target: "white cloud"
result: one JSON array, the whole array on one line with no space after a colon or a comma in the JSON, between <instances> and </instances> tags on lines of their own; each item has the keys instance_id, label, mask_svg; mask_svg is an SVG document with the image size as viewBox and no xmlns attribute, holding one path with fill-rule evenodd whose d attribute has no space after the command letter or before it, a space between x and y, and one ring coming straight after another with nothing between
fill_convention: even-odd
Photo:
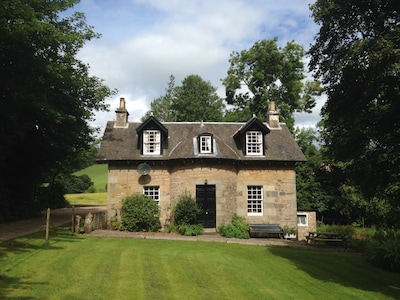
<instances>
[{"instance_id":1,"label":"white cloud","mask_svg":"<svg viewBox=\"0 0 400 300\"><path fill-rule=\"evenodd\" d=\"M148 110L150 102L164 93L171 73L175 76L177 85L188 75L197 74L218 88L218 93L223 97L224 91L220 79L225 77L229 66L229 56L231 52L250 48L257 40L268 39L278 36L281 47L291 39L307 48L316 33L316 26L309 17L308 1L302 0L267 1L231 0L216 1L212 0L138 0L134 1L118 0L111 1L103 0L83 0L76 8L86 14L88 24L95 26L95 30L103 34L101 39L89 42L80 52L79 58L91 66L91 74L104 79L106 84L120 91L117 96L107 100L112 110L108 113L98 113L95 124L106 124L106 120L113 120L119 97L125 97L131 120L137 120ZM301 116L298 120L303 123L315 122L315 113L311 118Z\"/></svg>"}]
</instances>

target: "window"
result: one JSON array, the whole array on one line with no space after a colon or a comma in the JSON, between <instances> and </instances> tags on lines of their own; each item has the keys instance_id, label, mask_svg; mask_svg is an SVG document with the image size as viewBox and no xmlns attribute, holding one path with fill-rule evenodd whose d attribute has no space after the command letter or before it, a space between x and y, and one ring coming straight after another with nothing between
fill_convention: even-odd
<instances>
[{"instance_id":1,"label":"window","mask_svg":"<svg viewBox=\"0 0 400 300\"><path fill-rule=\"evenodd\" d=\"M161 151L161 135L159 130L147 130L143 131L143 154L150 155L157 155L161 154L160 149Z\"/></svg>"},{"instance_id":2,"label":"window","mask_svg":"<svg viewBox=\"0 0 400 300\"><path fill-rule=\"evenodd\" d=\"M261 131L247 131L246 134L246 155L262 155L263 153L263 136Z\"/></svg>"},{"instance_id":3,"label":"window","mask_svg":"<svg viewBox=\"0 0 400 300\"><path fill-rule=\"evenodd\" d=\"M159 206L160 194L159 187L157 186L145 186L143 192L143 194L151 198L155 201L156 201Z\"/></svg>"},{"instance_id":4,"label":"window","mask_svg":"<svg viewBox=\"0 0 400 300\"><path fill-rule=\"evenodd\" d=\"M211 153L213 152L212 147L212 136L210 135L201 135L199 139L200 149L200 153Z\"/></svg>"},{"instance_id":5,"label":"window","mask_svg":"<svg viewBox=\"0 0 400 300\"><path fill-rule=\"evenodd\" d=\"M308 214L297 214L297 220L298 226L308 226Z\"/></svg>"},{"instance_id":6,"label":"window","mask_svg":"<svg viewBox=\"0 0 400 300\"><path fill-rule=\"evenodd\" d=\"M249 215L262 215L263 211L263 190L262 186L248 186L247 191L248 214Z\"/></svg>"}]
</instances>

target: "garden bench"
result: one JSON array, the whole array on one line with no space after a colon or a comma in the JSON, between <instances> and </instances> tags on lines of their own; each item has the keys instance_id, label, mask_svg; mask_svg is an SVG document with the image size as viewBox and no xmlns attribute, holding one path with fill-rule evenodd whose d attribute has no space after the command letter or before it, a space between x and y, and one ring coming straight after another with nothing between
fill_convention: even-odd
<instances>
[{"instance_id":1,"label":"garden bench","mask_svg":"<svg viewBox=\"0 0 400 300\"><path fill-rule=\"evenodd\" d=\"M251 238L252 237L276 237L283 238L283 230L280 226L279 224L249 224L250 228L249 233Z\"/></svg>"}]
</instances>

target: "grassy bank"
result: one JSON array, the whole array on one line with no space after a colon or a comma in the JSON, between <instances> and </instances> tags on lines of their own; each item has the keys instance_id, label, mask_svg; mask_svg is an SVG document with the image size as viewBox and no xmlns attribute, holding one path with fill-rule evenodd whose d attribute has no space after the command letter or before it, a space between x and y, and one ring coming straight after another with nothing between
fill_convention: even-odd
<instances>
[{"instance_id":1,"label":"grassy bank","mask_svg":"<svg viewBox=\"0 0 400 300\"><path fill-rule=\"evenodd\" d=\"M106 205L107 203L107 194L108 193L105 192L101 193L91 193L71 194L66 194L65 197L69 204L72 205Z\"/></svg>"},{"instance_id":2,"label":"grassy bank","mask_svg":"<svg viewBox=\"0 0 400 300\"><path fill-rule=\"evenodd\" d=\"M31 299L303 299L400 299L400 274L386 272L375 268L369 264L359 255L337 251L278 248L221 243L134 239L119 239L97 238L74 235L64 229L57 229L50 234L50 242L48 246L43 246L44 232L0 244L0 298Z\"/></svg>"},{"instance_id":3,"label":"grassy bank","mask_svg":"<svg viewBox=\"0 0 400 300\"><path fill-rule=\"evenodd\" d=\"M108 178L107 171L108 165L106 164L96 164L89 167L74 173L74 175L79 176L85 174L89 176L93 182L97 193L107 192L106 191L106 187Z\"/></svg>"}]
</instances>

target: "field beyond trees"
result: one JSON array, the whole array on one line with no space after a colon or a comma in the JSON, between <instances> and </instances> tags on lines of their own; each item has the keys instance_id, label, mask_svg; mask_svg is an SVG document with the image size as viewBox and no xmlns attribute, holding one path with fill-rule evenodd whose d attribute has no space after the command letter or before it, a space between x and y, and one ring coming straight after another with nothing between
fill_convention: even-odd
<instances>
[{"instance_id":1,"label":"field beyond trees","mask_svg":"<svg viewBox=\"0 0 400 300\"><path fill-rule=\"evenodd\" d=\"M306 299L400 299L400 275L378 269L367 263L363 257L357 254L330 250L315 250L278 247L267 247L209 242L98 238L72 234L66 229L58 228L51 231L49 245L44 245L44 231L39 233L0 243L0 299L153 299Z\"/></svg>"},{"instance_id":2,"label":"field beyond trees","mask_svg":"<svg viewBox=\"0 0 400 300\"><path fill-rule=\"evenodd\" d=\"M94 164L82 170L75 172L74 175L78 176L83 175L85 174L89 176L94 185L97 194L98 193L102 193L107 191L107 186L108 174L107 176L108 165L106 164Z\"/></svg>"}]
</instances>

